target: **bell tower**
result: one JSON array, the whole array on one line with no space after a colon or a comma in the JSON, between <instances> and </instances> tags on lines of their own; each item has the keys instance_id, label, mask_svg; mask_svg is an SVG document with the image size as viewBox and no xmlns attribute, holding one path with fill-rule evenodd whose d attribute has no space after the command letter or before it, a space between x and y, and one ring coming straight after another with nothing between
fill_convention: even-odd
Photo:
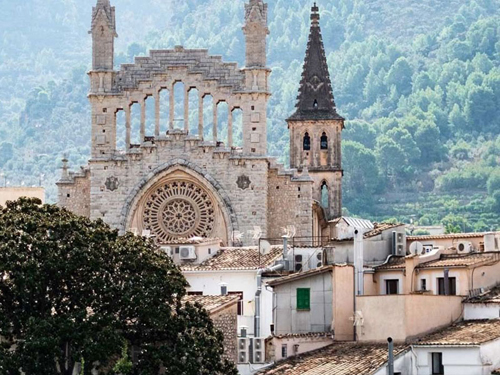
<instances>
[{"instance_id":1,"label":"bell tower","mask_svg":"<svg viewBox=\"0 0 500 375\"><path fill-rule=\"evenodd\" d=\"M118 36L116 32L115 13L115 8L111 6L110 0L97 0L97 3L92 12L91 30L89 32L92 36L92 70L88 73L90 78L90 87L89 98L92 109L92 157L97 157L102 158L115 150L116 146L116 130L113 125L115 112L110 110L106 107L104 97L111 95L115 73L114 69L114 39Z\"/></svg>"},{"instance_id":2,"label":"bell tower","mask_svg":"<svg viewBox=\"0 0 500 375\"><path fill-rule=\"evenodd\" d=\"M290 132L290 164L292 168L302 169L307 168L314 181L313 196L323 206L329 220L342 216L342 179L343 173L341 163L341 133L344 127L344 118L337 113L319 22L320 18L319 9L315 2L312 8L310 33L296 107L296 111L287 121Z\"/></svg>"},{"instance_id":3,"label":"bell tower","mask_svg":"<svg viewBox=\"0 0 500 375\"><path fill-rule=\"evenodd\" d=\"M246 41L246 65L243 69L245 76L244 92L242 94L245 98L245 108L243 108L244 117L243 122L243 153L247 155L258 156L267 156L267 104L270 94L268 82L271 71L267 66L266 45L266 40L269 30L267 25L268 13L268 5L261 0L250 0L249 4L245 4L245 23L243 30Z\"/></svg>"}]
</instances>

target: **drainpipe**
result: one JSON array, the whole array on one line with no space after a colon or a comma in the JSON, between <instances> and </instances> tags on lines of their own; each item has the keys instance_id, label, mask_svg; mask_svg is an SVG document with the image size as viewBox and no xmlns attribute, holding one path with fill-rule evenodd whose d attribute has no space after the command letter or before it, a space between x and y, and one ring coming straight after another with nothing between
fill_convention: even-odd
<instances>
[{"instance_id":1,"label":"drainpipe","mask_svg":"<svg viewBox=\"0 0 500 375\"><path fill-rule=\"evenodd\" d=\"M387 340L388 342L388 374L390 375L394 375L394 345L393 340L390 336Z\"/></svg>"},{"instance_id":2,"label":"drainpipe","mask_svg":"<svg viewBox=\"0 0 500 375\"><path fill-rule=\"evenodd\" d=\"M271 272L280 270L284 268L284 264L279 264L271 267L263 268L257 270L257 289L255 295L255 304L254 327L254 337L260 337L260 317L261 303L262 281L262 274L266 272Z\"/></svg>"}]
</instances>

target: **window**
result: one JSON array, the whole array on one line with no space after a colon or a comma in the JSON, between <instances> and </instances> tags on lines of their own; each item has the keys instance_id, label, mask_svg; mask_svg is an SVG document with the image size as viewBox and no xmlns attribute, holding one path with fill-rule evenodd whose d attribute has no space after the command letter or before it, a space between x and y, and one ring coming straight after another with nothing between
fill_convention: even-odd
<instances>
[{"instance_id":1,"label":"window","mask_svg":"<svg viewBox=\"0 0 500 375\"><path fill-rule=\"evenodd\" d=\"M310 288L298 288L297 291L297 310L310 310Z\"/></svg>"},{"instance_id":2,"label":"window","mask_svg":"<svg viewBox=\"0 0 500 375\"><path fill-rule=\"evenodd\" d=\"M310 137L308 133L306 132L303 139L303 150L305 151L309 151L310 149Z\"/></svg>"},{"instance_id":3,"label":"window","mask_svg":"<svg viewBox=\"0 0 500 375\"><path fill-rule=\"evenodd\" d=\"M395 279L396 280L386 280L386 293L387 295L398 294L398 290L399 280Z\"/></svg>"},{"instance_id":4,"label":"window","mask_svg":"<svg viewBox=\"0 0 500 375\"><path fill-rule=\"evenodd\" d=\"M318 107L318 102L319 101L315 100L314 99L313 108L317 109Z\"/></svg>"},{"instance_id":5,"label":"window","mask_svg":"<svg viewBox=\"0 0 500 375\"><path fill-rule=\"evenodd\" d=\"M285 344L283 344L281 350L282 358L287 358L287 345Z\"/></svg>"},{"instance_id":6,"label":"window","mask_svg":"<svg viewBox=\"0 0 500 375\"><path fill-rule=\"evenodd\" d=\"M328 186L325 180L322 184L321 189L321 204L323 208L327 209L329 206L329 199Z\"/></svg>"},{"instance_id":7,"label":"window","mask_svg":"<svg viewBox=\"0 0 500 375\"><path fill-rule=\"evenodd\" d=\"M425 291L427 290L426 283L426 279L421 279L421 291Z\"/></svg>"},{"instance_id":8,"label":"window","mask_svg":"<svg viewBox=\"0 0 500 375\"><path fill-rule=\"evenodd\" d=\"M323 132L320 141L320 146L321 150L327 150L328 148L328 138L325 132Z\"/></svg>"},{"instance_id":9,"label":"window","mask_svg":"<svg viewBox=\"0 0 500 375\"><path fill-rule=\"evenodd\" d=\"M432 359L432 375L444 375L444 368L442 360L442 353L431 353Z\"/></svg>"},{"instance_id":10,"label":"window","mask_svg":"<svg viewBox=\"0 0 500 375\"><path fill-rule=\"evenodd\" d=\"M203 292L201 291L188 291L187 294L189 296L202 296L203 294Z\"/></svg>"},{"instance_id":11,"label":"window","mask_svg":"<svg viewBox=\"0 0 500 375\"><path fill-rule=\"evenodd\" d=\"M451 295L456 295L456 278L454 277L449 277L448 280L448 294ZM445 295L446 293L445 287L444 278L438 278L438 295Z\"/></svg>"},{"instance_id":12,"label":"window","mask_svg":"<svg viewBox=\"0 0 500 375\"><path fill-rule=\"evenodd\" d=\"M244 313L243 296L243 292L228 292L228 295L239 295L238 308L238 316L242 316Z\"/></svg>"}]
</instances>

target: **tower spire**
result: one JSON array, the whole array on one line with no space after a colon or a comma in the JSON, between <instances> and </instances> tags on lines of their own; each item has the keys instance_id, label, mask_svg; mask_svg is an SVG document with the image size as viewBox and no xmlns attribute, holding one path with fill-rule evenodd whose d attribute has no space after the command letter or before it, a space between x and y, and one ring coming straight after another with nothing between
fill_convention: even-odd
<instances>
[{"instance_id":1,"label":"tower spire","mask_svg":"<svg viewBox=\"0 0 500 375\"><path fill-rule=\"evenodd\" d=\"M115 8L110 5L110 0L97 0L96 6L93 8L90 34L92 34L93 42L93 70L105 70L110 71L113 69L114 55L114 39L118 36L116 32L115 13Z\"/></svg>"},{"instance_id":2,"label":"tower spire","mask_svg":"<svg viewBox=\"0 0 500 375\"><path fill-rule=\"evenodd\" d=\"M316 120L343 119L337 114L332 88L331 82L320 26L320 17L319 8L315 2L311 10L311 27L303 69L302 78L297 99L296 112L291 116L290 120Z\"/></svg>"}]
</instances>

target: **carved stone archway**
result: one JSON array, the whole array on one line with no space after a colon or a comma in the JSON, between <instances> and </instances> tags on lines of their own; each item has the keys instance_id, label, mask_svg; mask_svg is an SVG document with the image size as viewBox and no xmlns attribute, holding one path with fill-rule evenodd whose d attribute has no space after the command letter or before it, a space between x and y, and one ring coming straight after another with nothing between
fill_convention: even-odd
<instances>
[{"instance_id":1,"label":"carved stone archway","mask_svg":"<svg viewBox=\"0 0 500 375\"><path fill-rule=\"evenodd\" d=\"M194 170L192 163L177 159L158 168L139 183L128 198L122 212L122 230L129 230L135 228L140 232L147 230L156 237L160 244L167 243L180 238L202 237L206 238L213 237L220 238L224 244L230 244L230 233L237 228L235 216L228 198L223 190L212 177Z\"/></svg>"}]
</instances>

